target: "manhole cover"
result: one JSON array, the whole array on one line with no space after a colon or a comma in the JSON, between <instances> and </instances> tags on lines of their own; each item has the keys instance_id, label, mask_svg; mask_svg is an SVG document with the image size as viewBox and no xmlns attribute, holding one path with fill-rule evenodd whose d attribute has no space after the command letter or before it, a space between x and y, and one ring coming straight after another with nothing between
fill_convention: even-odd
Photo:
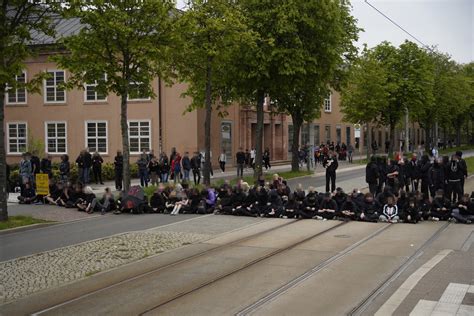
<instances>
[{"instance_id":1,"label":"manhole cover","mask_svg":"<svg viewBox=\"0 0 474 316\"><path fill-rule=\"evenodd\" d=\"M340 238L350 238L350 235L336 235L333 237Z\"/></svg>"}]
</instances>

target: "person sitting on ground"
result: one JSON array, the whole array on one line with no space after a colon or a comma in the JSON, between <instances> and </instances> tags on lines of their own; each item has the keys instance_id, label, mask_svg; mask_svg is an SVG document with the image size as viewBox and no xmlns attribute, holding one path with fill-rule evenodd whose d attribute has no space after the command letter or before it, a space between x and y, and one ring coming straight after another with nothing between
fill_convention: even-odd
<instances>
[{"instance_id":1,"label":"person sitting on ground","mask_svg":"<svg viewBox=\"0 0 474 316\"><path fill-rule=\"evenodd\" d=\"M320 205L319 204L319 209L317 215L313 217L316 219L322 220L333 219L336 213L337 209L337 203L331 198L331 194L328 192L324 194L324 197Z\"/></svg>"},{"instance_id":2,"label":"person sitting on ground","mask_svg":"<svg viewBox=\"0 0 474 316\"><path fill-rule=\"evenodd\" d=\"M30 182L26 182L24 185L24 188L21 192L20 196L18 196L19 204L31 204L35 203L37 197L35 191L30 184Z\"/></svg>"},{"instance_id":3,"label":"person sitting on ground","mask_svg":"<svg viewBox=\"0 0 474 316\"><path fill-rule=\"evenodd\" d=\"M452 212L452 217L457 220L456 221L467 224L471 224L474 220L474 204L471 200L468 194L464 194L461 198L459 202L454 205Z\"/></svg>"},{"instance_id":4,"label":"person sitting on ground","mask_svg":"<svg viewBox=\"0 0 474 316\"><path fill-rule=\"evenodd\" d=\"M314 187L309 187L308 190L308 194L307 194L303 203L299 209L299 210L298 214L300 218L306 219L310 219L314 217L318 214L319 205L317 195L317 193Z\"/></svg>"},{"instance_id":5,"label":"person sitting on ground","mask_svg":"<svg viewBox=\"0 0 474 316\"><path fill-rule=\"evenodd\" d=\"M175 187L177 201L174 203L174 207L170 214L171 215L177 215L180 211L183 206L188 204L189 202L189 200L187 196L185 191L184 191L182 186L179 184L178 183Z\"/></svg>"},{"instance_id":6,"label":"person sitting on ground","mask_svg":"<svg viewBox=\"0 0 474 316\"><path fill-rule=\"evenodd\" d=\"M288 201L285 203L284 208L282 215L283 218L296 218L299 216L300 206L296 200L294 193L290 193L288 197Z\"/></svg>"},{"instance_id":7,"label":"person sitting on ground","mask_svg":"<svg viewBox=\"0 0 474 316\"><path fill-rule=\"evenodd\" d=\"M66 202L66 208L77 208L77 204L85 198L85 193L84 195L82 184L79 182L74 185L73 189L69 195L69 197L67 201Z\"/></svg>"},{"instance_id":8,"label":"person sitting on ground","mask_svg":"<svg viewBox=\"0 0 474 316\"><path fill-rule=\"evenodd\" d=\"M378 194L376 198L378 202L380 205L384 205L388 203L387 202L388 197L396 198L395 197L390 187L386 186L385 186L382 192Z\"/></svg>"},{"instance_id":9,"label":"person sitting on ground","mask_svg":"<svg viewBox=\"0 0 474 316\"><path fill-rule=\"evenodd\" d=\"M57 201L56 200L56 205L63 207L65 207L67 206L67 202L69 199L73 191L72 187L67 183L65 183L64 185L63 183L63 188L59 197Z\"/></svg>"},{"instance_id":10,"label":"person sitting on ground","mask_svg":"<svg viewBox=\"0 0 474 316\"><path fill-rule=\"evenodd\" d=\"M83 190L84 194L84 197L77 201L77 205L78 211L84 211L90 214L91 212L92 214L93 210L91 207L93 200L97 198L96 197L91 187L90 186L86 186Z\"/></svg>"},{"instance_id":11,"label":"person sitting on ground","mask_svg":"<svg viewBox=\"0 0 474 316\"><path fill-rule=\"evenodd\" d=\"M403 221L403 222L417 224L420 219L420 209L417 203L417 200L414 194L410 194L410 196L408 197L406 202L402 208L401 216L400 216Z\"/></svg>"},{"instance_id":12,"label":"person sitting on ground","mask_svg":"<svg viewBox=\"0 0 474 316\"><path fill-rule=\"evenodd\" d=\"M46 203L52 204L54 205L58 205L59 200L62 194L64 186L61 182L57 183L53 183L53 184L50 189L50 193L44 197L45 204Z\"/></svg>"},{"instance_id":13,"label":"person sitting on ground","mask_svg":"<svg viewBox=\"0 0 474 316\"><path fill-rule=\"evenodd\" d=\"M366 193L364 197L364 202L363 200L362 206L358 215L358 219L362 221L373 222L377 222L380 216L379 212L381 208L381 206L376 199L375 200L372 193Z\"/></svg>"},{"instance_id":14,"label":"person sitting on ground","mask_svg":"<svg viewBox=\"0 0 474 316\"><path fill-rule=\"evenodd\" d=\"M164 194L164 187L161 183L153 194L150 199L150 205L153 210L153 212L158 213L164 213L166 209L166 198Z\"/></svg>"},{"instance_id":15,"label":"person sitting on ground","mask_svg":"<svg viewBox=\"0 0 474 316\"><path fill-rule=\"evenodd\" d=\"M345 193L341 187L337 187L332 199L336 202L337 206L337 207L338 212L341 208L346 199L347 194Z\"/></svg>"},{"instance_id":16,"label":"person sitting on ground","mask_svg":"<svg viewBox=\"0 0 474 316\"><path fill-rule=\"evenodd\" d=\"M283 203L281 197L280 197L275 189L274 189L270 191L269 195L269 199L270 205L266 214L267 217L279 218L283 212Z\"/></svg>"},{"instance_id":17,"label":"person sitting on ground","mask_svg":"<svg viewBox=\"0 0 474 316\"><path fill-rule=\"evenodd\" d=\"M390 196L387 199L387 203L383 206L382 211L382 213L379 218L379 221L383 222L396 223L398 222L399 218L398 211L398 207L396 203L395 202L395 198Z\"/></svg>"},{"instance_id":18,"label":"person sitting on ground","mask_svg":"<svg viewBox=\"0 0 474 316\"><path fill-rule=\"evenodd\" d=\"M242 182L241 187L242 191L245 196L245 199L244 199L240 208L236 208L235 213L235 215L242 216L247 216L256 217L258 216L256 210L254 206L255 202L257 201L256 190L254 189L251 190L249 184L246 182Z\"/></svg>"},{"instance_id":19,"label":"person sitting on ground","mask_svg":"<svg viewBox=\"0 0 474 316\"><path fill-rule=\"evenodd\" d=\"M444 220L444 221L448 220L451 216L451 211L452 207L451 203L449 199L445 198L443 190L437 190L435 194L435 198L433 199L431 208L430 217L431 215L431 220L435 221Z\"/></svg>"},{"instance_id":20,"label":"person sitting on ground","mask_svg":"<svg viewBox=\"0 0 474 316\"><path fill-rule=\"evenodd\" d=\"M301 184L298 184L294 193L295 199L299 206L300 207L303 205L305 198L306 193L305 192L303 189Z\"/></svg>"},{"instance_id":21,"label":"person sitting on ground","mask_svg":"<svg viewBox=\"0 0 474 316\"><path fill-rule=\"evenodd\" d=\"M344 202L341 206L340 210L336 213L338 217L345 221L350 220L354 220L357 218L358 208L356 204L353 200L351 195L347 195Z\"/></svg>"},{"instance_id":22,"label":"person sitting on ground","mask_svg":"<svg viewBox=\"0 0 474 316\"><path fill-rule=\"evenodd\" d=\"M104 193L101 199L94 198L91 203L86 210L87 213L91 213L95 211L100 211L103 216L106 212L108 212L113 210L116 208L114 195L112 193L109 187L105 188Z\"/></svg>"},{"instance_id":23,"label":"person sitting on ground","mask_svg":"<svg viewBox=\"0 0 474 316\"><path fill-rule=\"evenodd\" d=\"M180 212L183 214L194 214L197 212L198 206L201 200L201 195L198 189L196 188L192 188L187 191L188 200L189 200L187 204L182 205ZM184 182L183 185L185 184Z\"/></svg>"},{"instance_id":24,"label":"person sitting on ground","mask_svg":"<svg viewBox=\"0 0 474 316\"><path fill-rule=\"evenodd\" d=\"M225 183L219 187L218 195L217 200L216 206L214 212L214 214L221 214L228 215L232 214L232 191L230 185L227 183Z\"/></svg>"}]
</instances>

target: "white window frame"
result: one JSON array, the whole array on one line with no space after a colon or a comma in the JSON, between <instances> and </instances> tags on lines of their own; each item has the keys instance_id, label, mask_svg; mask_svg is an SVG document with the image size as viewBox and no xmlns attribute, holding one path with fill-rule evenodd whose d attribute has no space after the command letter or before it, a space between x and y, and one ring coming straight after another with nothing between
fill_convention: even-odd
<instances>
[{"instance_id":1,"label":"white window frame","mask_svg":"<svg viewBox=\"0 0 474 316\"><path fill-rule=\"evenodd\" d=\"M151 97L143 98L130 98L130 94L128 94L127 97L127 101L133 101L131 102L140 101L150 101L151 99ZM130 85L140 85L144 83L138 82L131 82Z\"/></svg>"},{"instance_id":2,"label":"white window frame","mask_svg":"<svg viewBox=\"0 0 474 316\"><path fill-rule=\"evenodd\" d=\"M107 102L109 96L105 95L105 99L98 99L98 92L94 90L95 98L94 100L88 100L87 97L87 88L90 87L94 87L94 89L97 85L97 80L95 80L95 82L93 84L89 83L85 83L84 86L84 103L96 103ZM104 80L107 81L107 75L108 74L104 73Z\"/></svg>"},{"instance_id":3,"label":"white window frame","mask_svg":"<svg viewBox=\"0 0 474 316\"><path fill-rule=\"evenodd\" d=\"M148 122L149 124L149 136L148 134L149 140L149 151L153 150L152 141L152 125L151 120L137 120L131 119L133 120L128 120L128 131L129 147L130 150L130 137L131 139L130 132L130 123L133 122ZM139 146L139 151L130 151L130 154L141 154L143 150L142 149L140 145ZM140 136L132 136L134 137L143 138Z\"/></svg>"},{"instance_id":4,"label":"white window frame","mask_svg":"<svg viewBox=\"0 0 474 316\"><path fill-rule=\"evenodd\" d=\"M328 97L324 99L324 112L329 113L333 112L332 111L332 102L331 97L332 99L332 93L330 92Z\"/></svg>"},{"instance_id":5,"label":"white window frame","mask_svg":"<svg viewBox=\"0 0 474 316\"><path fill-rule=\"evenodd\" d=\"M45 134L45 151L49 154L56 155L67 154L68 152L68 126L67 121L46 121L44 122ZM65 138L64 136L65 142L65 151L63 152L51 152L49 151L48 140L49 140L48 133L48 124L65 124ZM56 135L57 133L57 126L56 128ZM58 139L57 135L55 139ZM57 143L56 146L57 148Z\"/></svg>"},{"instance_id":6,"label":"white window frame","mask_svg":"<svg viewBox=\"0 0 474 316\"><path fill-rule=\"evenodd\" d=\"M17 132L18 134L18 125L21 124L25 124L25 147L26 145L25 151L27 150L28 146L28 123L25 121L12 121L6 123L7 144L7 154L12 155L16 155L24 153L20 151L14 152L10 151L10 140L14 138L19 139L21 138L19 137L11 137L10 134L10 125L16 125ZM17 148L19 147L17 144Z\"/></svg>"},{"instance_id":7,"label":"white window frame","mask_svg":"<svg viewBox=\"0 0 474 316\"><path fill-rule=\"evenodd\" d=\"M62 89L64 90L64 100L60 101L50 101L47 100L47 88L52 86L46 86L47 80L48 79L44 79L43 83L44 103L47 104L63 104L67 103L67 93L66 89ZM57 89L56 73L59 72L63 72L64 76L64 84L66 81L66 72L65 70L57 69L49 69L45 71L48 73L54 73L54 77L53 77L55 85L53 86L55 94L55 100L56 100L57 96L57 92L58 88Z\"/></svg>"},{"instance_id":8,"label":"white window frame","mask_svg":"<svg viewBox=\"0 0 474 316\"><path fill-rule=\"evenodd\" d=\"M108 121L102 120L89 120L84 122L86 123L84 124L85 128L85 148L89 148L88 138L95 138L96 140L104 138L105 137L94 136L96 137L89 137L88 134L88 124L90 123L94 123L96 124L101 123L105 123L106 134L105 138L106 142L106 151L104 152L98 152L101 154L108 155L109 144L108 141ZM96 126L96 133L97 131L97 124ZM98 150L98 145L97 148Z\"/></svg>"},{"instance_id":9,"label":"white window frame","mask_svg":"<svg viewBox=\"0 0 474 316\"><path fill-rule=\"evenodd\" d=\"M25 94L25 101L23 102L18 102L18 91L19 89L17 87L14 91L16 102L10 102L9 99L11 92L8 92L13 90L13 88L7 86L5 96L5 104L8 105L22 105L27 104L28 98L28 94L26 90L26 87L20 88L21 89L24 90ZM27 80L27 73L26 71L22 71L22 73L24 76L24 84L26 84ZM15 75L15 81L18 81L18 75Z\"/></svg>"}]
</instances>

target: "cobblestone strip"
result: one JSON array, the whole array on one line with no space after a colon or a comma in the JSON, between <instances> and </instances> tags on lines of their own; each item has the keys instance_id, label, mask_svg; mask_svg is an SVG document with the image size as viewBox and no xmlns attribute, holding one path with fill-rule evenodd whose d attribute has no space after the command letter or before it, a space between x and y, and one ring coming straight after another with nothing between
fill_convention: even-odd
<instances>
[{"instance_id":1,"label":"cobblestone strip","mask_svg":"<svg viewBox=\"0 0 474 316\"><path fill-rule=\"evenodd\" d=\"M188 244L208 239L210 235L175 232L164 232L132 232L80 244L16 259L0 263L0 303L2 303L21 298L35 292L59 286L94 274L109 269Z\"/></svg>"}]
</instances>

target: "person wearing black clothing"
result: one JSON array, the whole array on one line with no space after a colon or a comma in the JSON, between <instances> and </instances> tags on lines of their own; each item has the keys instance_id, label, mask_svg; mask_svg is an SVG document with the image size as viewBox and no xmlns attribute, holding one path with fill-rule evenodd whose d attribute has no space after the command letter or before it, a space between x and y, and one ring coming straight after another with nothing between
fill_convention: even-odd
<instances>
[{"instance_id":1,"label":"person wearing black clothing","mask_svg":"<svg viewBox=\"0 0 474 316\"><path fill-rule=\"evenodd\" d=\"M387 170L387 158L385 157L377 157L377 165L379 169L379 179L378 183L377 192L375 193L379 194L383 191L384 187L386 184L387 176L386 178Z\"/></svg>"},{"instance_id":2,"label":"person wearing black clothing","mask_svg":"<svg viewBox=\"0 0 474 316\"><path fill-rule=\"evenodd\" d=\"M464 194L466 195L463 195L459 202L454 205L451 216L456 219L456 221L467 224L471 224L474 220L474 204L471 200L468 194Z\"/></svg>"},{"instance_id":3,"label":"person wearing black clothing","mask_svg":"<svg viewBox=\"0 0 474 316\"><path fill-rule=\"evenodd\" d=\"M266 170L271 169L270 160L270 152L269 148L266 148L264 151L262 158L263 160L264 166Z\"/></svg>"},{"instance_id":4,"label":"person wearing black clothing","mask_svg":"<svg viewBox=\"0 0 474 316\"><path fill-rule=\"evenodd\" d=\"M37 181L35 175L41 172L41 164L40 159L37 155L37 153L38 152L34 151L31 156L30 161L32 166L33 178L33 182Z\"/></svg>"},{"instance_id":5,"label":"person wearing black clothing","mask_svg":"<svg viewBox=\"0 0 474 316\"><path fill-rule=\"evenodd\" d=\"M288 200L284 206L284 211L282 215L283 218L297 218L299 214L299 211L300 207L298 203L295 198L295 195L291 192L288 197Z\"/></svg>"},{"instance_id":6,"label":"person wearing black clothing","mask_svg":"<svg viewBox=\"0 0 474 316\"><path fill-rule=\"evenodd\" d=\"M459 162L459 158L457 155L453 155L450 162L449 162L447 174L447 189L446 196L452 203L456 203L460 199L462 195L462 180L464 176L467 171L464 171L464 166Z\"/></svg>"},{"instance_id":7,"label":"person wearing black clothing","mask_svg":"<svg viewBox=\"0 0 474 316\"><path fill-rule=\"evenodd\" d=\"M394 160L389 160L389 163L387 167L386 174L387 181L386 185L390 187L392 192L398 192L399 188L399 168L396 161Z\"/></svg>"},{"instance_id":8,"label":"person wearing black clothing","mask_svg":"<svg viewBox=\"0 0 474 316\"><path fill-rule=\"evenodd\" d=\"M417 224L420 219L420 209L418 205L416 197L412 194L408 197L408 198L407 202L403 205L401 209L402 211L400 216L403 221L403 222Z\"/></svg>"},{"instance_id":9,"label":"person wearing black clothing","mask_svg":"<svg viewBox=\"0 0 474 316\"><path fill-rule=\"evenodd\" d=\"M98 152L95 152L93 156L92 157L92 166L94 178L95 183L98 184L98 183L103 184L102 177L102 169L103 159Z\"/></svg>"},{"instance_id":10,"label":"person wearing black clothing","mask_svg":"<svg viewBox=\"0 0 474 316\"><path fill-rule=\"evenodd\" d=\"M333 197L333 199L336 203L338 212L340 210L344 202L346 201L347 195L343 190L342 188L338 187L337 189L336 187L335 193Z\"/></svg>"},{"instance_id":11,"label":"person wearing black clothing","mask_svg":"<svg viewBox=\"0 0 474 316\"><path fill-rule=\"evenodd\" d=\"M435 197L432 202L430 216L432 220L436 221L443 220L447 220L450 218L452 205L449 199L445 198L443 190L437 190L436 193Z\"/></svg>"},{"instance_id":12,"label":"person wearing black clothing","mask_svg":"<svg viewBox=\"0 0 474 316\"><path fill-rule=\"evenodd\" d=\"M187 182L191 181L190 180L191 160L190 162L189 153L187 152L185 152L183 157L181 161L183 172L184 170L184 176L183 180Z\"/></svg>"},{"instance_id":13,"label":"person wearing black clothing","mask_svg":"<svg viewBox=\"0 0 474 316\"><path fill-rule=\"evenodd\" d=\"M166 209L166 198L164 194L163 188L158 188L153 194L150 199L150 205L154 212L157 213L164 213Z\"/></svg>"},{"instance_id":14,"label":"person wearing black clothing","mask_svg":"<svg viewBox=\"0 0 474 316\"><path fill-rule=\"evenodd\" d=\"M245 163L245 154L242 150L242 148L239 148L239 150L236 154L237 172L237 177L243 177L243 171Z\"/></svg>"},{"instance_id":15,"label":"person wearing black clothing","mask_svg":"<svg viewBox=\"0 0 474 316\"><path fill-rule=\"evenodd\" d=\"M319 208L317 214L314 218L317 219L333 219L336 214L337 210L337 205L335 201L331 198L331 194L327 192L325 194L323 199L319 206Z\"/></svg>"},{"instance_id":16,"label":"person wearing black clothing","mask_svg":"<svg viewBox=\"0 0 474 316\"><path fill-rule=\"evenodd\" d=\"M115 182L115 186L116 190L120 191L122 190L123 180L123 156L121 151L117 151L117 154L114 159Z\"/></svg>"},{"instance_id":17,"label":"person wearing black clothing","mask_svg":"<svg viewBox=\"0 0 474 316\"><path fill-rule=\"evenodd\" d=\"M161 173L161 182L163 183L167 183L169 175L170 167L169 161L167 156L164 152L160 154L159 166Z\"/></svg>"},{"instance_id":18,"label":"person wearing black clothing","mask_svg":"<svg viewBox=\"0 0 474 316\"><path fill-rule=\"evenodd\" d=\"M51 179L52 177L52 168L51 157L52 156L48 155L46 157L42 159L40 164L42 173L48 174L48 178Z\"/></svg>"},{"instance_id":19,"label":"person wearing black clothing","mask_svg":"<svg viewBox=\"0 0 474 316\"><path fill-rule=\"evenodd\" d=\"M421 175L420 170L417 159L417 154L413 154L411 160L409 161L407 165L408 177L410 179L411 187L411 191L414 192L418 190L418 186Z\"/></svg>"},{"instance_id":20,"label":"person wearing black clothing","mask_svg":"<svg viewBox=\"0 0 474 316\"><path fill-rule=\"evenodd\" d=\"M467 167L466 161L462 158L462 153L461 151L457 151L456 154L459 159L459 164L463 173L464 176L463 177L461 180L461 195L464 195L464 188L465 178L466 180L468 176Z\"/></svg>"},{"instance_id":21,"label":"person wearing black clothing","mask_svg":"<svg viewBox=\"0 0 474 316\"><path fill-rule=\"evenodd\" d=\"M366 193L362 204L360 210L359 208L360 213L358 215L358 219L362 221L373 222L377 222L379 218L381 209L381 205L378 201L374 199L373 195L370 193Z\"/></svg>"},{"instance_id":22,"label":"person wearing black clothing","mask_svg":"<svg viewBox=\"0 0 474 316\"><path fill-rule=\"evenodd\" d=\"M313 218L318 215L318 211L319 207L317 196L317 192L315 192L313 188L308 189L310 190L308 194L305 198L303 203L299 211L299 216L304 219L309 219Z\"/></svg>"},{"instance_id":23,"label":"person wearing black clothing","mask_svg":"<svg viewBox=\"0 0 474 316\"><path fill-rule=\"evenodd\" d=\"M62 155L61 157L61 161L59 167L60 178L61 182L66 186L69 180L70 168L69 158L68 155Z\"/></svg>"},{"instance_id":24,"label":"person wearing black clothing","mask_svg":"<svg viewBox=\"0 0 474 316\"><path fill-rule=\"evenodd\" d=\"M357 204L352 200L352 196L348 195L343 203L340 208L336 215L344 220L353 220L357 219L358 209Z\"/></svg>"},{"instance_id":25,"label":"person wearing black clothing","mask_svg":"<svg viewBox=\"0 0 474 316\"><path fill-rule=\"evenodd\" d=\"M443 190L445 185L446 178L445 177L445 169L440 160L441 159L435 159L433 164L429 170L428 172L429 186L430 193L432 198L434 198L436 190Z\"/></svg>"},{"instance_id":26,"label":"person wearing black clothing","mask_svg":"<svg viewBox=\"0 0 474 316\"><path fill-rule=\"evenodd\" d=\"M200 157L198 152L195 152L190 162L191 163L191 167L193 174L194 184L196 185L200 183L201 175L200 173L201 163Z\"/></svg>"},{"instance_id":27,"label":"person wearing black clothing","mask_svg":"<svg viewBox=\"0 0 474 316\"><path fill-rule=\"evenodd\" d=\"M87 149L84 152L84 161L83 168L84 180L85 180L84 184L86 184L90 183L90 170L92 166L92 156Z\"/></svg>"},{"instance_id":28,"label":"person wearing black clothing","mask_svg":"<svg viewBox=\"0 0 474 316\"><path fill-rule=\"evenodd\" d=\"M326 192L334 192L336 187L336 171L338 167L338 161L334 152L330 152L328 157L325 158L323 162L323 166L326 170ZM331 184L331 191L330 190L330 182Z\"/></svg>"},{"instance_id":29,"label":"person wearing black clothing","mask_svg":"<svg viewBox=\"0 0 474 316\"><path fill-rule=\"evenodd\" d=\"M379 169L376 163L376 157L372 156L369 163L367 164L366 169L366 181L368 184L369 188L369 192L375 195L377 191L379 175Z\"/></svg>"},{"instance_id":30,"label":"person wearing black clothing","mask_svg":"<svg viewBox=\"0 0 474 316\"><path fill-rule=\"evenodd\" d=\"M19 204L31 204L35 202L36 200L36 195L35 190L31 187L30 183L26 182L23 190L20 196L18 196Z\"/></svg>"},{"instance_id":31,"label":"person wearing black clothing","mask_svg":"<svg viewBox=\"0 0 474 316\"><path fill-rule=\"evenodd\" d=\"M429 179L428 172L431 167L431 164L427 155L423 155L421 158L419 165L421 184L421 191L424 196L426 197L430 196L428 195L429 183Z\"/></svg>"}]
</instances>

